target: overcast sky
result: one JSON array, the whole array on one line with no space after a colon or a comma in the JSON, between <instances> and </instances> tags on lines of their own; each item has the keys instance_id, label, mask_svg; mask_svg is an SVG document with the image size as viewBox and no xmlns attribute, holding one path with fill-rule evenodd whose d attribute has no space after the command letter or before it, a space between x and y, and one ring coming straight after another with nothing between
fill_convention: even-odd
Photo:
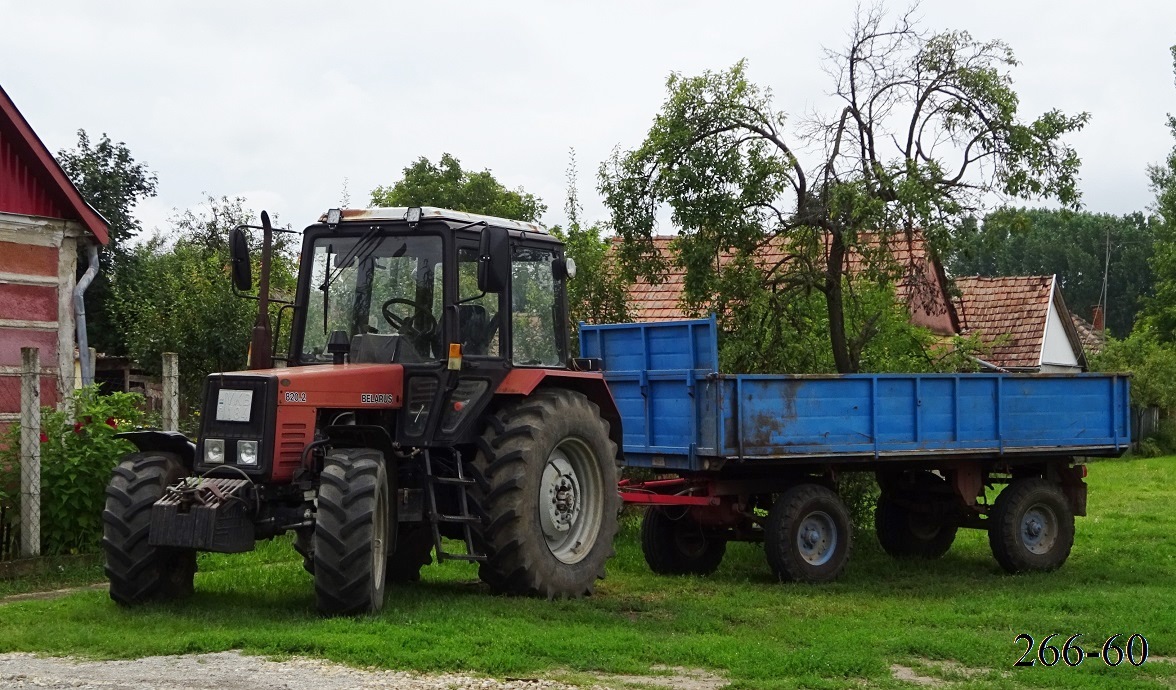
<instances>
[{"instance_id":1,"label":"overcast sky","mask_svg":"<svg viewBox=\"0 0 1176 690\"><path fill-rule=\"evenodd\" d=\"M606 216L595 189L597 168L615 146L631 149L641 141L665 96L664 81L671 71L694 74L749 58L751 80L774 90L776 108L798 114L828 105L829 78L820 70L822 48L842 45L855 12L855 1L669 2L301 2L121 2L0 0L0 82L52 152L75 144L77 128L122 141L159 176L159 195L139 208L145 227L163 226L173 211L198 205L204 194L245 196L256 211L265 208L299 229L342 200L345 183L353 206L366 206L373 187L394 182L413 159L450 152L471 169L490 169L507 187L523 187L547 202L547 224L562 223L569 148L577 150L581 197L589 221ZM1176 109L1169 45L1176 44L1176 1L927 0L919 11L929 29L965 29L978 38L1007 40L1023 64L1012 73L1026 117L1052 108L1093 114L1087 129L1070 139L1083 160L1082 189L1087 210L1116 213L1144 210L1152 201L1145 170L1173 148L1164 117Z\"/></svg>"}]
</instances>

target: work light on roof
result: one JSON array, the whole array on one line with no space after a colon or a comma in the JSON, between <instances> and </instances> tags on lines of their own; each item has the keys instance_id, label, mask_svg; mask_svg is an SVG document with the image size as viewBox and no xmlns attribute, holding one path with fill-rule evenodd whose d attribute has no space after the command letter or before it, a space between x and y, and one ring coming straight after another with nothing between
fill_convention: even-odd
<instances>
[{"instance_id":1,"label":"work light on roof","mask_svg":"<svg viewBox=\"0 0 1176 690\"><path fill-rule=\"evenodd\" d=\"M421 220L422 214L422 207L409 207L406 212L405 219L409 225L415 225Z\"/></svg>"},{"instance_id":2,"label":"work light on roof","mask_svg":"<svg viewBox=\"0 0 1176 690\"><path fill-rule=\"evenodd\" d=\"M342 216L342 210L338 208L333 208L328 210L326 217L326 222L328 226L335 226L340 223Z\"/></svg>"}]
</instances>

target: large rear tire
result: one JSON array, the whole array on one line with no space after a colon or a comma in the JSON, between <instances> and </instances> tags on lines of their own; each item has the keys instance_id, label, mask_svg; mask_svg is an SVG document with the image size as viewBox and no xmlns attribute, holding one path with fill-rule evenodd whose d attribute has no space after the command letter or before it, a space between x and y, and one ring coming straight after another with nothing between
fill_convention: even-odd
<instances>
[{"instance_id":1,"label":"large rear tire","mask_svg":"<svg viewBox=\"0 0 1176 690\"><path fill-rule=\"evenodd\" d=\"M875 527L879 543L887 553L896 558L934 559L942 557L952 546L958 530L958 521L954 513L947 509L948 489L944 479L928 472L920 472L901 485L883 486L875 511Z\"/></svg>"},{"instance_id":2,"label":"large rear tire","mask_svg":"<svg viewBox=\"0 0 1176 690\"><path fill-rule=\"evenodd\" d=\"M997 497L988 519L990 548L998 563L1009 573L1056 570L1068 559L1074 540L1074 515L1070 505L1060 487L1042 478L1026 478L1012 481Z\"/></svg>"},{"instance_id":3,"label":"large rear tire","mask_svg":"<svg viewBox=\"0 0 1176 690\"><path fill-rule=\"evenodd\" d=\"M782 581L794 581L810 583L821 583L834 580L842 573L852 551L852 522L847 508L838 495L828 488L815 484L802 484L789 489L778 498L770 511L765 529L765 550L771 570Z\"/></svg>"},{"instance_id":4,"label":"large rear tire","mask_svg":"<svg viewBox=\"0 0 1176 690\"><path fill-rule=\"evenodd\" d=\"M719 566L725 554L727 540L712 530L707 530L694 519L687 508L651 507L646 511L641 528L641 546L646 561L652 571L659 574L684 574L707 575L713 573Z\"/></svg>"},{"instance_id":5,"label":"large rear tire","mask_svg":"<svg viewBox=\"0 0 1176 690\"><path fill-rule=\"evenodd\" d=\"M481 565L479 575L496 592L556 598L575 598L592 593L596 580L605 576L605 562L612 556L620 501L617 489L616 446L609 438L609 424L601 418L599 408L579 392L559 389L542 389L514 405L500 411L490 419L471 469L477 484L472 494L488 520L479 530L478 544L486 550L487 560Z\"/></svg>"},{"instance_id":6,"label":"large rear tire","mask_svg":"<svg viewBox=\"0 0 1176 690\"><path fill-rule=\"evenodd\" d=\"M316 606L323 615L350 615L376 612L383 607L387 559L394 541L396 521L383 454L373 449L340 449L326 456L320 478L313 552Z\"/></svg>"},{"instance_id":7,"label":"large rear tire","mask_svg":"<svg viewBox=\"0 0 1176 690\"><path fill-rule=\"evenodd\" d=\"M103 513L103 530L102 547L106 558L105 570L110 582L109 596L120 605L130 606L152 601L170 600L192 595L197 553L191 549L151 546L149 542L152 508L168 486L189 474L177 454L160 452L142 452L127 455L114 470L106 491L107 498Z\"/></svg>"}]
</instances>

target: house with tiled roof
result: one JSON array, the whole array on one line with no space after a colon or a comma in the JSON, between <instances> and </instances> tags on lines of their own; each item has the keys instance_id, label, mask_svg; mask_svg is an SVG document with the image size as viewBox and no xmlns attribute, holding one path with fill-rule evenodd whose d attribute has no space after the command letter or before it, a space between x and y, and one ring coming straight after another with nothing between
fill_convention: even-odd
<instances>
[{"instance_id":1,"label":"house with tiled roof","mask_svg":"<svg viewBox=\"0 0 1176 690\"><path fill-rule=\"evenodd\" d=\"M1056 275L1045 276L983 277L977 276L957 278L955 282L960 294L955 303L961 327L960 335L978 337L992 349L983 359L1008 371L1074 372L1086 369L1086 358L1080 337L1063 298Z\"/></svg>"},{"instance_id":2,"label":"house with tiled roof","mask_svg":"<svg viewBox=\"0 0 1176 690\"><path fill-rule=\"evenodd\" d=\"M942 336L975 336L991 348L981 359L993 368L1014 371L1072 372L1086 368L1086 354L1102 334L1091 334L1091 345L1084 348L1082 336L1065 304L1056 276L990 277L964 277L954 279L958 297L952 297L942 264L927 251L925 241L918 233L890 238L889 252L901 270L895 295L909 307L912 322ZM629 287L629 312L636 322L683 319L691 316L683 305L685 271L675 260L672 236L654 236L652 245L668 267L657 284L640 279ZM782 260L786 254L776 244L763 249L759 261L770 266ZM858 270L862 262L859 256L850 254L848 271ZM725 264L732 256L719 254L717 264Z\"/></svg>"},{"instance_id":3,"label":"house with tiled roof","mask_svg":"<svg viewBox=\"0 0 1176 690\"><path fill-rule=\"evenodd\" d=\"M896 297L910 308L912 321L940 335L953 335L958 332L958 325L947 287L947 278L940 263L929 256L922 235L900 235L889 238L889 252L899 269L900 277L896 285ZM660 321L690 318L682 300L685 288L685 270L677 263L673 246L674 236L653 236L653 249L664 261L667 270L656 284L641 278L628 287L629 312L635 321ZM756 258L762 266L772 266L784 261L787 253L782 241L765 245ZM848 259L848 271L857 271L863 259L852 252ZM724 265L734 257L729 253L720 253L716 259L719 265Z\"/></svg>"}]
</instances>

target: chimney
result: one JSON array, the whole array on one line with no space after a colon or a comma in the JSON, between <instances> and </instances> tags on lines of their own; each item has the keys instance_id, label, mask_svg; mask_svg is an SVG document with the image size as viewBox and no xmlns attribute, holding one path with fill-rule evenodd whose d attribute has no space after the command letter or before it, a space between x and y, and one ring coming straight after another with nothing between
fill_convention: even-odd
<instances>
[{"instance_id":1,"label":"chimney","mask_svg":"<svg viewBox=\"0 0 1176 690\"><path fill-rule=\"evenodd\" d=\"M1092 321L1094 332L1103 332L1105 327L1104 316L1104 308L1100 305L1098 306L1094 306L1092 310Z\"/></svg>"}]
</instances>

